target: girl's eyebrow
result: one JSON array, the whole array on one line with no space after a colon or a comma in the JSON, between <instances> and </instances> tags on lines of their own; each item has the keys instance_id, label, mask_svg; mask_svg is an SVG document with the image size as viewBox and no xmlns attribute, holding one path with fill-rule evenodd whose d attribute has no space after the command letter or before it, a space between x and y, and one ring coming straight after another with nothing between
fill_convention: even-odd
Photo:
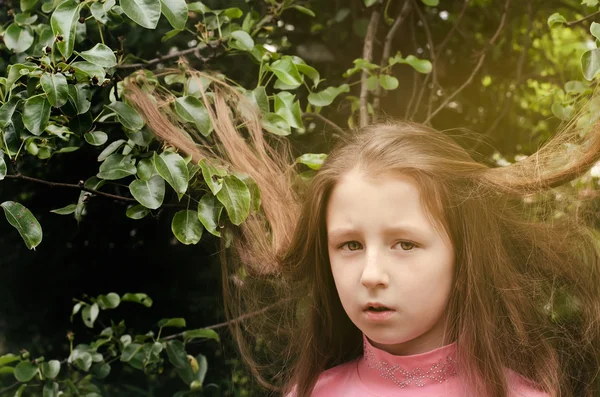
<instances>
[{"instance_id":1,"label":"girl's eyebrow","mask_svg":"<svg viewBox=\"0 0 600 397\"><path fill-rule=\"evenodd\" d=\"M402 225L396 225L387 227L382 230L385 235L404 234L408 234L424 238L426 231L419 227L413 225L406 224ZM349 235L357 233L359 231L355 228L351 227L344 227L340 228L334 229L327 233L328 239L333 240Z\"/></svg>"}]
</instances>

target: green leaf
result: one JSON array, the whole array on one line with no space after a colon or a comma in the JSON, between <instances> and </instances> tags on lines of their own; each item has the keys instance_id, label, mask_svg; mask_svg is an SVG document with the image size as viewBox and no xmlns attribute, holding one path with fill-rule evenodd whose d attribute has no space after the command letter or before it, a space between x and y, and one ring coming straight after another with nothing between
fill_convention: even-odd
<instances>
[{"instance_id":1,"label":"green leaf","mask_svg":"<svg viewBox=\"0 0 600 397\"><path fill-rule=\"evenodd\" d=\"M103 161L121 147L125 142L125 140L121 139L120 139L109 144L99 155L97 159L99 162Z\"/></svg>"},{"instance_id":2,"label":"green leaf","mask_svg":"<svg viewBox=\"0 0 600 397\"><path fill-rule=\"evenodd\" d=\"M183 335L184 339L184 344L191 340L200 338L205 339L213 339L219 342L219 336L214 330L210 329L197 329L193 330L184 331Z\"/></svg>"},{"instance_id":3,"label":"green leaf","mask_svg":"<svg viewBox=\"0 0 600 397\"><path fill-rule=\"evenodd\" d=\"M45 93L51 105L58 108L64 105L68 100L69 90L67 80L65 76L60 73L52 74L48 73L44 73L41 78L40 82Z\"/></svg>"},{"instance_id":4,"label":"green leaf","mask_svg":"<svg viewBox=\"0 0 600 397\"><path fill-rule=\"evenodd\" d=\"M375 4L376 4L378 0L363 0L364 3L366 7L370 7Z\"/></svg>"},{"instance_id":5,"label":"green leaf","mask_svg":"<svg viewBox=\"0 0 600 397\"><path fill-rule=\"evenodd\" d=\"M27 63L22 63L10 65L7 68L7 78L5 86L7 92L12 90L14 84L23 76L28 74L32 71L37 69L38 67L37 65L31 62L25 62Z\"/></svg>"},{"instance_id":6,"label":"green leaf","mask_svg":"<svg viewBox=\"0 0 600 397\"><path fill-rule=\"evenodd\" d=\"M61 367L61 363L57 360L52 360L48 362L43 362L41 365L41 369L44 376L50 379L54 379L59 374Z\"/></svg>"},{"instance_id":7,"label":"green leaf","mask_svg":"<svg viewBox=\"0 0 600 397\"><path fill-rule=\"evenodd\" d=\"M201 167L204 180L207 185L213 194L215 196L222 187L223 181L223 177L227 175L226 170L222 168L214 166L206 160L202 159L199 163Z\"/></svg>"},{"instance_id":8,"label":"green leaf","mask_svg":"<svg viewBox=\"0 0 600 397\"><path fill-rule=\"evenodd\" d=\"M159 155L154 154L154 162L156 169L160 175L175 191L178 195L179 199L181 199L187 190L188 186L189 174L186 162L179 154L171 152L164 152Z\"/></svg>"},{"instance_id":9,"label":"green leaf","mask_svg":"<svg viewBox=\"0 0 600 397\"><path fill-rule=\"evenodd\" d=\"M103 24L107 24L109 18L107 14L109 10L110 10L115 6L116 2L115 0L108 0L103 3L98 1L93 3L90 7L91 14L97 21Z\"/></svg>"},{"instance_id":10,"label":"green leaf","mask_svg":"<svg viewBox=\"0 0 600 397\"><path fill-rule=\"evenodd\" d=\"M327 154L322 154L306 153L296 159L296 162L306 165L310 168L314 170L319 170L327 157Z\"/></svg>"},{"instance_id":11,"label":"green leaf","mask_svg":"<svg viewBox=\"0 0 600 397\"><path fill-rule=\"evenodd\" d=\"M7 173L7 167L6 163L4 159L4 154L1 150L0 153L0 181L4 179Z\"/></svg>"},{"instance_id":12,"label":"green leaf","mask_svg":"<svg viewBox=\"0 0 600 397\"><path fill-rule=\"evenodd\" d=\"M173 218L171 226L172 231L175 236L182 244L189 245L198 243L202 235L203 227L198 218L198 212L191 210L184 210L177 212Z\"/></svg>"},{"instance_id":13,"label":"green leaf","mask_svg":"<svg viewBox=\"0 0 600 397\"><path fill-rule=\"evenodd\" d=\"M34 41L34 38L32 30L29 26L24 26L22 27L13 22L6 30L4 34L4 42L7 48L11 50L16 53L21 53L25 51L30 48Z\"/></svg>"},{"instance_id":14,"label":"green leaf","mask_svg":"<svg viewBox=\"0 0 600 397\"><path fill-rule=\"evenodd\" d=\"M554 103L551 108L552 111L555 116L562 120L566 121L570 120L573 114L574 108L574 107L570 105L568 106L563 106L562 104L558 103Z\"/></svg>"},{"instance_id":15,"label":"green leaf","mask_svg":"<svg viewBox=\"0 0 600 397\"><path fill-rule=\"evenodd\" d=\"M154 138L154 134L146 126L140 130L136 131L132 131L126 130L125 132L127 136L131 141L137 145L144 147L151 143Z\"/></svg>"},{"instance_id":16,"label":"green leaf","mask_svg":"<svg viewBox=\"0 0 600 397\"><path fill-rule=\"evenodd\" d=\"M26 361L22 361L16 366L14 371L14 375L17 380L21 382L28 382L33 379L37 372L38 366L32 363L32 362L28 360Z\"/></svg>"},{"instance_id":17,"label":"green leaf","mask_svg":"<svg viewBox=\"0 0 600 397\"><path fill-rule=\"evenodd\" d=\"M130 362L135 355L141 350L143 345L136 343L129 343L123 350L120 359L121 362Z\"/></svg>"},{"instance_id":18,"label":"green leaf","mask_svg":"<svg viewBox=\"0 0 600 397\"><path fill-rule=\"evenodd\" d=\"M24 12L32 10L38 2L38 0L20 0L20 8L22 12Z\"/></svg>"},{"instance_id":19,"label":"green leaf","mask_svg":"<svg viewBox=\"0 0 600 397\"><path fill-rule=\"evenodd\" d=\"M174 29L181 30L185 29L186 24L188 16L188 8L185 0L161 0L162 7L161 8L162 13L166 18Z\"/></svg>"},{"instance_id":20,"label":"green leaf","mask_svg":"<svg viewBox=\"0 0 600 397\"><path fill-rule=\"evenodd\" d=\"M24 13L15 14L14 18L14 22L21 26L27 26L31 25L36 22L38 18L38 14L31 15L27 12L22 12Z\"/></svg>"},{"instance_id":21,"label":"green leaf","mask_svg":"<svg viewBox=\"0 0 600 397\"><path fill-rule=\"evenodd\" d=\"M4 210L6 218L11 225L17 229L24 241L28 249L34 249L41 243L43 236L42 229L38 221L28 209L19 203L10 201L6 201L1 204L0 205Z\"/></svg>"},{"instance_id":22,"label":"green leaf","mask_svg":"<svg viewBox=\"0 0 600 397\"><path fill-rule=\"evenodd\" d=\"M199 383L200 387L203 383L207 372L208 366L207 360L205 356L201 354L200 353L197 357L196 355L196 360L198 364L198 369L195 375L196 380L195 382ZM192 390L193 388L193 382L191 386Z\"/></svg>"},{"instance_id":23,"label":"green leaf","mask_svg":"<svg viewBox=\"0 0 600 397\"><path fill-rule=\"evenodd\" d=\"M581 66L584 77L589 81L593 80L597 75L600 71L600 47L592 50L587 51L582 55L581 60Z\"/></svg>"},{"instance_id":24,"label":"green leaf","mask_svg":"<svg viewBox=\"0 0 600 397\"><path fill-rule=\"evenodd\" d=\"M318 71L314 68L308 65L304 64L296 64L297 67L299 72L309 77L313 82L313 88L316 88L320 82L320 75Z\"/></svg>"},{"instance_id":25,"label":"green leaf","mask_svg":"<svg viewBox=\"0 0 600 397\"><path fill-rule=\"evenodd\" d=\"M298 5L292 5L291 8L293 8L303 13L312 17L314 17L316 16L314 12L311 10L305 7Z\"/></svg>"},{"instance_id":26,"label":"green leaf","mask_svg":"<svg viewBox=\"0 0 600 397\"><path fill-rule=\"evenodd\" d=\"M111 369L111 366L107 363L95 363L92 367L91 369L91 373L98 379L103 379L107 377L110 373Z\"/></svg>"},{"instance_id":27,"label":"green leaf","mask_svg":"<svg viewBox=\"0 0 600 397\"><path fill-rule=\"evenodd\" d=\"M254 90L250 91L246 91L245 96L252 102L257 106L262 113L266 113L270 112L269 100L264 86L257 86Z\"/></svg>"},{"instance_id":28,"label":"green leaf","mask_svg":"<svg viewBox=\"0 0 600 397\"><path fill-rule=\"evenodd\" d=\"M20 360L19 356L15 355L11 353L10 353L0 356L0 367L7 365Z\"/></svg>"},{"instance_id":29,"label":"green leaf","mask_svg":"<svg viewBox=\"0 0 600 397\"><path fill-rule=\"evenodd\" d=\"M138 220L143 218L149 214L150 212L147 208L143 206L138 204L130 207L126 210L126 216L131 219Z\"/></svg>"},{"instance_id":30,"label":"green leaf","mask_svg":"<svg viewBox=\"0 0 600 397\"><path fill-rule=\"evenodd\" d=\"M77 84L73 85L68 85L68 99L71 104L76 110L77 114L81 114L86 113L90 109L91 103L91 91L88 84Z\"/></svg>"},{"instance_id":31,"label":"green leaf","mask_svg":"<svg viewBox=\"0 0 600 397\"><path fill-rule=\"evenodd\" d=\"M567 22L564 16L557 12L558 13L554 13L548 18L547 23L550 28L552 28L558 25L561 25L566 23Z\"/></svg>"},{"instance_id":32,"label":"green leaf","mask_svg":"<svg viewBox=\"0 0 600 397\"><path fill-rule=\"evenodd\" d=\"M99 308L98 306L95 302L94 304L85 306L82 311L82 319L85 325L90 328L93 328L95 322L97 318L99 313Z\"/></svg>"},{"instance_id":33,"label":"green leaf","mask_svg":"<svg viewBox=\"0 0 600 397\"><path fill-rule=\"evenodd\" d=\"M242 30L238 30L231 33L231 37L236 40L232 43L234 47L243 51L251 51L254 47L254 41L250 35L246 32Z\"/></svg>"},{"instance_id":34,"label":"green leaf","mask_svg":"<svg viewBox=\"0 0 600 397\"><path fill-rule=\"evenodd\" d=\"M68 215L74 213L77 207L77 205L75 204L70 204L66 206L58 209L52 210L49 212L55 213L61 215Z\"/></svg>"},{"instance_id":35,"label":"green leaf","mask_svg":"<svg viewBox=\"0 0 600 397\"><path fill-rule=\"evenodd\" d=\"M37 136L41 135L46 128L49 120L51 110L51 106L44 94L40 94L26 99L23 110L22 120L25 127L33 134Z\"/></svg>"},{"instance_id":36,"label":"green leaf","mask_svg":"<svg viewBox=\"0 0 600 397\"><path fill-rule=\"evenodd\" d=\"M250 211L251 195L247 185L240 179L232 175L229 175L223 178L223 185L216 196L221 203L223 204L232 223L239 226L247 217Z\"/></svg>"},{"instance_id":37,"label":"green leaf","mask_svg":"<svg viewBox=\"0 0 600 397\"><path fill-rule=\"evenodd\" d=\"M120 5L124 13L132 20L141 26L148 29L155 29L158 23L161 13L161 2L154 0L121 0Z\"/></svg>"},{"instance_id":38,"label":"green leaf","mask_svg":"<svg viewBox=\"0 0 600 397\"><path fill-rule=\"evenodd\" d=\"M590 90L589 86L581 81L575 80L565 83L564 89L566 93L571 94L582 94Z\"/></svg>"},{"instance_id":39,"label":"green leaf","mask_svg":"<svg viewBox=\"0 0 600 397\"><path fill-rule=\"evenodd\" d=\"M200 1L199 1L194 2L189 4L189 9L190 11L199 12L203 14L211 12L211 9L205 5Z\"/></svg>"},{"instance_id":40,"label":"green leaf","mask_svg":"<svg viewBox=\"0 0 600 397\"><path fill-rule=\"evenodd\" d=\"M130 130L136 131L142 129L145 123L143 119L135 109L129 105L123 102L114 102L106 106L115 112L120 123L125 127Z\"/></svg>"},{"instance_id":41,"label":"green leaf","mask_svg":"<svg viewBox=\"0 0 600 397\"><path fill-rule=\"evenodd\" d=\"M185 328L186 326L186 322L184 318L172 318L168 319L163 319L159 321L158 326L161 327L168 327Z\"/></svg>"},{"instance_id":42,"label":"green leaf","mask_svg":"<svg viewBox=\"0 0 600 397\"><path fill-rule=\"evenodd\" d=\"M119 306L120 302L120 298L118 294L111 292L106 295L102 295L98 296L97 301L101 309L105 310L108 309L113 309Z\"/></svg>"},{"instance_id":43,"label":"green leaf","mask_svg":"<svg viewBox=\"0 0 600 397\"><path fill-rule=\"evenodd\" d=\"M380 75L380 76L379 80L382 87L383 88L387 90L395 90L399 85L397 78L387 75Z\"/></svg>"},{"instance_id":44,"label":"green leaf","mask_svg":"<svg viewBox=\"0 0 600 397\"><path fill-rule=\"evenodd\" d=\"M0 181L4 179L7 173L7 167L6 163L4 159L4 154L0 149Z\"/></svg>"},{"instance_id":45,"label":"green leaf","mask_svg":"<svg viewBox=\"0 0 600 397\"><path fill-rule=\"evenodd\" d=\"M108 135L105 132L101 131L92 131L94 132L89 132L84 134L84 138L88 144L95 146L100 146L106 143L108 139Z\"/></svg>"},{"instance_id":46,"label":"green leaf","mask_svg":"<svg viewBox=\"0 0 600 397\"><path fill-rule=\"evenodd\" d=\"M184 344L179 340L169 340L166 345L166 349L169 360L174 367L178 369L189 367L189 363L185 349Z\"/></svg>"},{"instance_id":47,"label":"green leaf","mask_svg":"<svg viewBox=\"0 0 600 397\"><path fill-rule=\"evenodd\" d=\"M126 293L121 297L121 301L127 301L141 304L148 308L152 306L153 302L151 298L147 295L143 293Z\"/></svg>"},{"instance_id":48,"label":"green leaf","mask_svg":"<svg viewBox=\"0 0 600 397\"><path fill-rule=\"evenodd\" d=\"M101 43L97 43L94 47L86 51L82 51L79 55L87 61L95 65L106 68L110 68L116 66L117 64L116 56L111 48Z\"/></svg>"},{"instance_id":49,"label":"green leaf","mask_svg":"<svg viewBox=\"0 0 600 397\"><path fill-rule=\"evenodd\" d=\"M370 76L369 76L366 81L366 85L369 91L375 91L379 83L379 77L375 74Z\"/></svg>"},{"instance_id":50,"label":"green leaf","mask_svg":"<svg viewBox=\"0 0 600 397\"><path fill-rule=\"evenodd\" d=\"M137 166L137 174L139 178L146 181L150 179L155 175L159 175L157 171L151 158L145 158L138 161Z\"/></svg>"},{"instance_id":51,"label":"green leaf","mask_svg":"<svg viewBox=\"0 0 600 397\"><path fill-rule=\"evenodd\" d=\"M288 92L279 92L275 97L275 105L274 103L275 113L284 118L287 123L292 127L297 128L303 128L303 124L301 116L300 102L298 100L294 101L295 95Z\"/></svg>"},{"instance_id":52,"label":"green leaf","mask_svg":"<svg viewBox=\"0 0 600 397\"><path fill-rule=\"evenodd\" d=\"M434 7L439 5L439 0L421 0L423 3L424 4L431 7Z\"/></svg>"},{"instance_id":53,"label":"green leaf","mask_svg":"<svg viewBox=\"0 0 600 397\"><path fill-rule=\"evenodd\" d=\"M276 135L283 136L290 135L291 133L290 126L286 120L281 116L277 114L273 113L267 113L262 116L261 122L264 129L269 132Z\"/></svg>"},{"instance_id":54,"label":"green leaf","mask_svg":"<svg viewBox=\"0 0 600 397\"><path fill-rule=\"evenodd\" d=\"M148 180L135 180L128 186L133 197L140 203L147 208L152 209L158 209L163 203L165 192L165 180L159 175L157 175Z\"/></svg>"},{"instance_id":55,"label":"green leaf","mask_svg":"<svg viewBox=\"0 0 600 397\"><path fill-rule=\"evenodd\" d=\"M590 7L594 7L598 6L599 2L599 0L582 0L581 4Z\"/></svg>"},{"instance_id":56,"label":"green leaf","mask_svg":"<svg viewBox=\"0 0 600 397\"><path fill-rule=\"evenodd\" d=\"M202 101L195 97L191 96L176 98L175 105L175 109L178 115L187 121L195 124L197 128L203 136L209 136L213 128L208 111L202 102Z\"/></svg>"},{"instance_id":57,"label":"green leaf","mask_svg":"<svg viewBox=\"0 0 600 397\"><path fill-rule=\"evenodd\" d=\"M217 230L219 226L219 221L223 208L220 202L210 193L206 193L199 202L198 207L198 216L205 229L210 233L218 237L221 237L221 233Z\"/></svg>"},{"instance_id":58,"label":"green leaf","mask_svg":"<svg viewBox=\"0 0 600 397\"><path fill-rule=\"evenodd\" d=\"M348 84L344 84L338 87L329 87L326 89L317 93L313 93L309 94L308 99L309 103L315 106L321 107L325 106L329 106L335 99L339 95L350 91L350 88Z\"/></svg>"},{"instance_id":59,"label":"green leaf","mask_svg":"<svg viewBox=\"0 0 600 397\"><path fill-rule=\"evenodd\" d=\"M43 390L42 397L58 397L59 395L59 384L56 382L49 382L44 385Z\"/></svg>"},{"instance_id":60,"label":"green leaf","mask_svg":"<svg viewBox=\"0 0 600 397\"><path fill-rule=\"evenodd\" d=\"M409 64L411 66L418 72L420 73L427 74L431 72L432 70L432 65L430 61L425 59L420 59L412 55L409 55L404 61L403 63Z\"/></svg>"},{"instance_id":61,"label":"green leaf","mask_svg":"<svg viewBox=\"0 0 600 397\"><path fill-rule=\"evenodd\" d=\"M76 0L65 0L59 4L52 14L50 23L55 37L62 36L62 40L57 41L57 46L61 54L67 59L70 57L73 51L76 35L76 30L79 17L80 5Z\"/></svg>"},{"instance_id":62,"label":"green leaf","mask_svg":"<svg viewBox=\"0 0 600 397\"><path fill-rule=\"evenodd\" d=\"M14 113L16 108L21 100L17 96L12 96L9 101L5 102L0 108L0 129L7 128L8 124L12 122L12 117Z\"/></svg>"},{"instance_id":63,"label":"green leaf","mask_svg":"<svg viewBox=\"0 0 600 397\"><path fill-rule=\"evenodd\" d=\"M291 87L295 88L299 87L302 83L302 78L295 63L294 63L290 57L285 57L272 63L270 66L271 71L277 76L277 78L287 85Z\"/></svg>"},{"instance_id":64,"label":"green leaf","mask_svg":"<svg viewBox=\"0 0 600 397\"><path fill-rule=\"evenodd\" d=\"M86 81L95 77L101 82L105 79L106 73L103 67L98 66L86 61L81 61L75 62L70 66L75 70L75 75L79 81Z\"/></svg>"},{"instance_id":65,"label":"green leaf","mask_svg":"<svg viewBox=\"0 0 600 397\"><path fill-rule=\"evenodd\" d=\"M107 158L101 165L98 172L97 177L106 180L117 180L135 174L137 170L135 164L135 160L129 155L125 156L117 153L114 153Z\"/></svg>"},{"instance_id":66,"label":"green leaf","mask_svg":"<svg viewBox=\"0 0 600 397\"><path fill-rule=\"evenodd\" d=\"M93 362L92 355L87 351L76 348L73 352L69 358L70 362L72 362L75 366L83 371L87 372L90 368Z\"/></svg>"},{"instance_id":67,"label":"green leaf","mask_svg":"<svg viewBox=\"0 0 600 397\"><path fill-rule=\"evenodd\" d=\"M600 40L600 24L593 21L590 27L590 32L596 39Z\"/></svg>"}]
</instances>

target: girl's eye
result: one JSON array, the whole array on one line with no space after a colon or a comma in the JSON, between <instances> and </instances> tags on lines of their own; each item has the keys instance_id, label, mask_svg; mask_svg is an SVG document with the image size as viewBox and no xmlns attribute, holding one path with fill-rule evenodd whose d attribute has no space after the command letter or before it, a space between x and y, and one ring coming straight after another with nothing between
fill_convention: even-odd
<instances>
[{"instance_id":1,"label":"girl's eye","mask_svg":"<svg viewBox=\"0 0 600 397\"><path fill-rule=\"evenodd\" d=\"M409 241L402 241L397 244L398 245L400 245L401 249L405 251L409 251L414 249L416 246L416 244Z\"/></svg>"},{"instance_id":2,"label":"girl's eye","mask_svg":"<svg viewBox=\"0 0 600 397\"><path fill-rule=\"evenodd\" d=\"M351 242L347 242L341 245L340 248L348 247L348 250L351 251L355 251L359 249L360 249L360 243L359 243L355 241L349 241Z\"/></svg>"}]
</instances>

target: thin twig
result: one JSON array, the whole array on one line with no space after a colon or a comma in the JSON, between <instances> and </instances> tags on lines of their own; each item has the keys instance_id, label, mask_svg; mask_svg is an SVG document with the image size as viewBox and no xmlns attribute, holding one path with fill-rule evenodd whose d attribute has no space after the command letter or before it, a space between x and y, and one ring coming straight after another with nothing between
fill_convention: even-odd
<instances>
[{"instance_id":1,"label":"thin twig","mask_svg":"<svg viewBox=\"0 0 600 397\"><path fill-rule=\"evenodd\" d=\"M125 197L103 192L94 189L86 188L81 181L79 184L73 184L57 182L53 182L31 177L19 173L14 175L6 175L5 179L23 180L46 185L46 186L53 187L71 188L108 198L129 203L137 203L137 200L133 198ZM185 205L175 204L163 204L162 207L185 207Z\"/></svg>"},{"instance_id":2,"label":"thin twig","mask_svg":"<svg viewBox=\"0 0 600 397\"><path fill-rule=\"evenodd\" d=\"M523 70L529 49L532 43L530 36L533 27L534 9L531 2L528 3L528 12L527 17L529 22L528 27L524 34L523 50L518 60L517 65L514 86L518 87L523 78ZM504 95L503 108L484 135L488 135L496 129L501 120L503 120L514 101L513 97L508 97Z\"/></svg>"},{"instance_id":3,"label":"thin twig","mask_svg":"<svg viewBox=\"0 0 600 397\"><path fill-rule=\"evenodd\" d=\"M225 327L231 324L243 321L249 318L263 313L275 307L288 300L289 299L283 299L279 301L264 308L254 312L248 313L236 318L229 321L216 324L201 328L202 329L208 329L213 330ZM170 335L166 337L159 339L162 341L166 341L178 338L183 336L185 332L181 332L181 333Z\"/></svg>"},{"instance_id":4,"label":"thin twig","mask_svg":"<svg viewBox=\"0 0 600 397\"><path fill-rule=\"evenodd\" d=\"M384 68L387 64L391 54L392 43L399 27L403 24L410 12L411 8L410 0L405 0L401 10L387 34L385 39L383 52L381 58L380 67ZM381 85L378 83L375 91L373 104L374 112L374 120L376 120L379 112L382 89Z\"/></svg>"},{"instance_id":5,"label":"thin twig","mask_svg":"<svg viewBox=\"0 0 600 397\"><path fill-rule=\"evenodd\" d=\"M435 50L433 41L429 25L424 15L415 0L411 0L413 1L413 5L423 25L425 32L431 57L431 62L433 66L431 74L432 82L432 86L429 97L428 102L428 113L427 111L428 119L431 112L433 96L438 88L439 84L437 78L437 62Z\"/></svg>"},{"instance_id":6,"label":"thin twig","mask_svg":"<svg viewBox=\"0 0 600 397\"><path fill-rule=\"evenodd\" d=\"M155 58L145 62L132 64L123 64L115 66L117 69L121 69L142 68L149 67L167 60L180 57L191 53L195 53L196 57L206 63L216 56L213 56L206 57L201 55L199 51L208 47L208 45L203 43L193 48L191 48Z\"/></svg>"},{"instance_id":7,"label":"thin twig","mask_svg":"<svg viewBox=\"0 0 600 397\"><path fill-rule=\"evenodd\" d=\"M578 20L570 21L566 23L565 22L565 26L569 27L579 23L583 22L596 16L600 14L600 11L597 11Z\"/></svg>"},{"instance_id":8,"label":"thin twig","mask_svg":"<svg viewBox=\"0 0 600 397\"><path fill-rule=\"evenodd\" d=\"M4 394L5 393L10 391L20 384L22 383L17 381L11 385L0 389L0 395Z\"/></svg>"},{"instance_id":9,"label":"thin twig","mask_svg":"<svg viewBox=\"0 0 600 397\"><path fill-rule=\"evenodd\" d=\"M362 58L367 62L371 62L373 58L373 44L377 31L380 16L379 3L372 12L365 39L363 49ZM364 127L369 124L368 101L368 92L367 81L369 74L367 70L363 69L361 77L360 106L360 126Z\"/></svg>"},{"instance_id":10,"label":"thin twig","mask_svg":"<svg viewBox=\"0 0 600 397\"><path fill-rule=\"evenodd\" d=\"M502 17L497 29L495 33L487 45L487 48L483 49L479 60L473 71L467 79L462 85L443 101L443 102L436 110L432 112L424 122L426 124L442 110L446 107L446 105L450 102L465 88L470 84L482 66L484 62L488 52L498 38L506 22L509 7L511 0L506 0Z\"/></svg>"},{"instance_id":11,"label":"thin twig","mask_svg":"<svg viewBox=\"0 0 600 397\"><path fill-rule=\"evenodd\" d=\"M455 22L446 36L438 46L436 52L436 58L440 57L442 51L445 47L451 38L454 33L458 28L458 26L462 19L465 14L469 4L469 0L464 0L464 4L458 17Z\"/></svg>"},{"instance_id":12,"label":"thin twig","mask_svg":"<svg viewBox=\"0 0 600 397\"><path fill-rule=\"evenodd\" d=\"M404 119L409 119L410 112L414 101L416 97L418 82L420 79L420 74L415 70L413 70L413 84L411 96L409 101L406 107ZM415 52L417 47L416 36L415 30L414 23L410 23L411 39Z\"/></svg>"},{"instance_id":13,"label":"thin twig","mask_svg":"<svg viewBox=\"0 0 600 397\"><path fill-rule=\"evenodd\" d=\"M341 135L345 135L345 131L339 126L332 121L321 115L322 114L308 112L310 113L305 113L301 116L304 118L316 118L322 121L334 129Z\"/></svg>"}]
</instances>

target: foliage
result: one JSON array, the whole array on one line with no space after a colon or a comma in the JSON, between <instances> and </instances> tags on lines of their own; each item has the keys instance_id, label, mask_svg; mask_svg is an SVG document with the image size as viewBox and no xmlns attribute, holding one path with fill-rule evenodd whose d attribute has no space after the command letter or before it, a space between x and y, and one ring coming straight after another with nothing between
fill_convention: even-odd
<instances>
[{"instance_id":1,"label":"foliage","mask_svg":"<svg viewBox=\"0 0 600 397\"><path fill-rule=\"evenodd\" d=\"M232 238L231 230L259 208L260 198L250 178L205 161L197 162L156 140L141 115L122 98L123 80L144 77L158 90L172 94L177 99L170 104L178 120L198 132L198 137L210 143L213 128L202 98L213 91L211 80L191 79L181 66L180 73L164 75L160 70L186 55L195 67L219 69L211 75L238 87L259 109L265 133L287 137L304 149L296 157L306 179L322 165L327 147L319 144L318 123L341 134L340 124L352 128L388 114L431 124L441 129L460 124L497 139L504 153L485 153L498 164L526 155L551 134L553 127L572 118L580 102L591 96L600 71L600 25L588 18L599 6L597 1L572 2L568 8L534 2L503 7L487 1L445 4L436 0L408 1L355 0L337 8L328 2L291 0L233 1L137 0L22 0L11 9L11 19L0 28L4 41L4 72L0 80L0 181L28 182L77 190L72 200L51 212L84 222L92 199L111 199L128 204L124 216L134 220L168 214L173 236L183 245L196 245L208 238ZM197 391L205 379L207 362L200 354L187 361L186 341L208 336L203 329L194 331L161 338L162 327L186 326L178 318L161 321L157 338L151 333L126 336L123 322L104 329L93 341L72 347L68 360L29 359L28 352L0 357L0 373L14 373L20 395L36 386L44 395L101 394L96 382L106 378L115 359L149 375L159 374L168 362L188 387L185 393ZM27 248L34 250L42 243L44 226L26 206L27 194L0 201L8 222L19 232ZM48 181L46 169L58 166L76 151L83 152L95 171L76 184ZM77 302L72 315L81 313L84 324L92 329L99 313L130 299L142 304L143 295L108 295ZM366 34L373 19L379 23L380 46L374 54L364 50L376 40ZM317 41L328 43L329 47L311 51ZM594 122L599 111L593 108L586 122ZM592 174L577 183L585 185L599 176ZM159 46L165 55L155 55L149 48Z\"/></svg>"}]
</instances>

